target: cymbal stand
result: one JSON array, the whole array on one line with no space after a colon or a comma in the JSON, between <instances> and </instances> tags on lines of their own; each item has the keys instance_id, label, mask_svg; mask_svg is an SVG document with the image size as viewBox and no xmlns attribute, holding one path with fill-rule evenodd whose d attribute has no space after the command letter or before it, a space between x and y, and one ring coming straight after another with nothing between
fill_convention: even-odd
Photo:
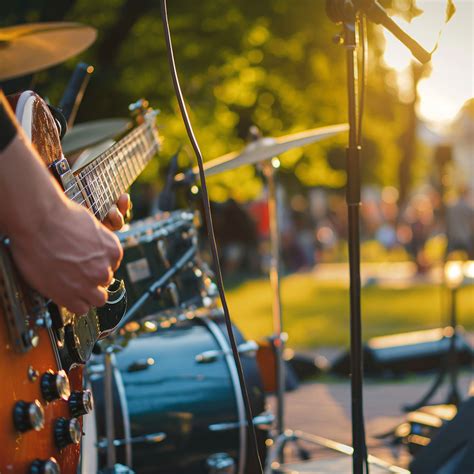
<instances>
[{"instance_id":1,"label":"cymbal stand","mask_svg":"<svg viewBox=\"0 0 474 474\"><path fill-rule=\"evenodd\" d=\"M280 281L280 242L278 208L278 204L274 168L271 160L262 164L262 170L267 182L270 238L271 255L269 273L272 292L272 313L273 329L272 342L275 353L275 368L277 391L277 406L276 427L278 435L282 435L284 431L284 406L285 376L283 356L284 344L287 335L283 333L283 326Z\"/></svg>"},{"instance_id":2,"label":"cymbal stand","mask_svg":"<svg viewBox=\"0 0 474 474\"><path fill-rule=\"evenodd\" d=\"M112 359L113 357L113 345L106 348L104 356L104 393L105 415L106 437L107 442L106 453L106 465L107 469L113 469L116 463L116 455L114 442L115 438L113 389L113 377L114 363Z\"/></svg>"},{"instance_id":3,"label":"cymbal stand","mask_svg":"<svg viewBox=\"0 0 474 474\"><path fill-rule=\"evenodd\" d=\"M269 273L272 292L272 310L273 332L271 341L275 355L276 395L276 435L268 456L264 474L272 474L276 459L280 463L284 463L284 448L288 442L299 443L297 442L304 439L291 429L285 429L285 368L283 356L287 336L283 328L283 322L281 298L280 277L281 262L280 253L280 238L278 210L278 200L277 185L275 181L275 168L272 161L267 161L260 165L267 182L270 237L271 256ZM302 447L297 446L301 458L306 461L309 456Z\"/></svg>"}]
</instances>

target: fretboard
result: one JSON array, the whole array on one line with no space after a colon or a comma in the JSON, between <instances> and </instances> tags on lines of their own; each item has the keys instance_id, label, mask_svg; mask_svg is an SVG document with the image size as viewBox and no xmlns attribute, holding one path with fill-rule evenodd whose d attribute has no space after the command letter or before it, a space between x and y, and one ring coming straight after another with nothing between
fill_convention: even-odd
<instances>
[{"instance_id":1,"label":"fretboard","mask_svg":"<svg viewBox=\"0 0 474 474\"><path fill-rule=\"evenodd\" d=\"M95 160L79 171L75 175L82 189L81 203L86 204L99 220L103 220L112 206L121 194L126 191L135 180L158 150L159 146L159 138L154 123L154 117L147 117L144 123L138 126L100 155Z\"/></svg>"}]
</instances>

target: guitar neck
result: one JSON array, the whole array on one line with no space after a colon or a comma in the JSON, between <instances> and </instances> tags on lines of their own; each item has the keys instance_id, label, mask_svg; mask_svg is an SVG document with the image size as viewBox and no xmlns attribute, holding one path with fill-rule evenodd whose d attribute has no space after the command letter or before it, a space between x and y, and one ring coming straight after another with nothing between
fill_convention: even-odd
<instances>
[{"instance_id":1,"label":"guitar neck","mask_svg":"<svg viewBox=\"0 0 474 474\"><path fill-rule=\"evenodd\" d=\"M76 179L82 191L80 198L80 204L86 204L99 220L103 220L112 206L117 200L119 196L129 188L157 151L159 146L159 138L154 123L154 116L145 117L145 122L138 126L123 138L99 156L92 162L75 174Z\"/></svg>"}]
</instances>

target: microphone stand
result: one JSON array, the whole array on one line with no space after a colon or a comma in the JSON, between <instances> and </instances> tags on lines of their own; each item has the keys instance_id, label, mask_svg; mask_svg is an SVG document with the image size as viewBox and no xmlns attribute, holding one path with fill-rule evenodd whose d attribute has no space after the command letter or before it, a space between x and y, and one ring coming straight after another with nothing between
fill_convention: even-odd
<instances>
[{"instance_id":1,"label":"microphone stand","mask_svg":"<svg viewBox=\"0 0 474 474\"><path fill-rule=\"evenodd\" d=\"M366 444L363 411L363 366L362 343L361 303L360 255L360 231L359 212L361 203L360 158L361 154L360 131L359 97L358 70L358 40L357 27L361 15L366 14L367 18L386 27L411 50L415 57L422 62L428 62L431 55L397 26L388 16L380 5L375 0L326 0L327 14L332 21L343 24L343 34L340 42L346 48L349 137L349 142L346 153L346 165L347 177L346 198L348 209L348 237L350 289L351 400L352 414L353 462L353 474L363 474L365 464L368 473Z\"/></svg>"}]
</instances>

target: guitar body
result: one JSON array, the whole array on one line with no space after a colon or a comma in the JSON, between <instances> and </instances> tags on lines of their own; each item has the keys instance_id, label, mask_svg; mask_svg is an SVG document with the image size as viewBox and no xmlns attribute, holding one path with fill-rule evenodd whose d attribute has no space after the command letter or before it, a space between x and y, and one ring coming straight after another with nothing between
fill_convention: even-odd
<instances>
[{"instance_id":1,"label":"guitar body","mask_svg":"<svg viewBox=\"0 0 474 474\"><path fill-rule=\"evenodd\" d=\"M1 385L0 406L0 473L26 474L30 472L42 472L31 467L35 459L43 462L52 457L56 460L62 474L73 474L77 472L80 450L80 444L69 444L60 450L54 435L56 421L60 418L68 420L72 418L67 399L59 398L47 402L41 389L42 376L50 370L56 375L62 368L51 329L37 326L33 313L34 309L30 301L29 289L22 283L20 278L11 274L15 272L8 259L8 252L2 252L0 283L3 301L0 307L0 381ZM11 98L11 104L20 123L47 166L62 155L60 141L56 125L48 108L42 99L31 91ZM35 343L23 352L16 349L11 333L11 321L8 316L6 308L10 303L5 295L5 288L10 277L15 279L13 292L24 302L23 311L28 310L29 315L23 314L25 319L32 318L27 324L35 330ZM18 430L14 420L13 412L19 402L33 403L39 402L44 412L43 426L39 429ZM71 391L82 390L82 366L76 366L67 372Z\"/></svg>"},{"instance_id":2,"label":"guitar body","mask_svg":"<svg viewBox=\"0 0 474 474\"><path fill-rule=\"evenodd\" d=\"M43 399L40 387L41 375L49 370L58 371L57 362L49 338L47 329L38 329L39 346L23 354L18 354L12 349L3 313L0 317L0 375L2 382L2 391L0 407L0 421L2 428L0 432L0 470L2 474L11 473L26 474L30 472L30 466L36 459L45 460L53 456L59 464L61 474L73 474L77 472L80 450L80 444L70 444L61 450L57 449L54 437L54 423L60 417L71 418L67 401L60 399L48 403ZM44 427L39 431L32 430L22 433L17 431L13 423L13 408L19 400L28 402L38 400L44 408ZM69 371L68 375L71 387L78 390L82 388L82 367L77 367ZM29 376L32 370L38 373L36 378Z\"/></svg>"}]
</instances>

